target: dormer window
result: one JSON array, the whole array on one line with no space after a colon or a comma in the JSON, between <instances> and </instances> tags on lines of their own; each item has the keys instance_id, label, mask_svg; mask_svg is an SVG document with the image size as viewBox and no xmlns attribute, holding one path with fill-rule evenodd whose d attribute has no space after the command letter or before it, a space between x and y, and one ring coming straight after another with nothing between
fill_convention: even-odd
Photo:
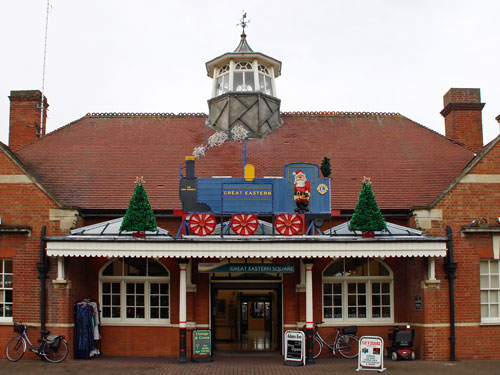
<instances>
[{"instance_id":1,"label":"dormer window","mask_svg":"<svg viewBox=\"0 0 500 375\"><path fill-rule=\"evenodd\" d=\"M234 91L240 92L243 91L255 91L254 77L254 73L252 63L248 62L238 62L235 64L234 81Z\"/></svg>"},{"instance_id":2,"label":"dormer window","mask_svg":"<svg viewBox=\"0 0 500 375\"><path fill-rule=\"evenodd\" d=\"M258 67L259 91L271 96L273 95L272 90L272 80L271 75L268 69L268 68L261 64L259 64Z\"/></svg>"},{"instance_id":3,"label":"dormer window","mask_svg":"<svg viewBox=\"0 0 500 375\"><path fill-rule=\"evenodd\" d=\"M225 65L219 69L218 74L216 80L216 96L222 95L223 94L229 91L229 73L230 69L228 64Z\"/></svg>"}]
</instances>

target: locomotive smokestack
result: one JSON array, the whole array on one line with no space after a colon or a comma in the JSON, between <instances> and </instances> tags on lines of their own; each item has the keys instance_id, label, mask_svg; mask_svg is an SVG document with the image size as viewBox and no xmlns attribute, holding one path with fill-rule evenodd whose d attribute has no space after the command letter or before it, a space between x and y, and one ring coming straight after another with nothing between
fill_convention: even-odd
<instances>
[{"instance_id":1,"label":"locomotive smokestack","mask_svg":"<svg viewBox=\"0 0 500 375\"><path fill-rule=\"evenodd\" d=\"M186 178L195 178L195 157L193 156L187 156L185 157L186 163Z\"/></svg>"}]
</instances>

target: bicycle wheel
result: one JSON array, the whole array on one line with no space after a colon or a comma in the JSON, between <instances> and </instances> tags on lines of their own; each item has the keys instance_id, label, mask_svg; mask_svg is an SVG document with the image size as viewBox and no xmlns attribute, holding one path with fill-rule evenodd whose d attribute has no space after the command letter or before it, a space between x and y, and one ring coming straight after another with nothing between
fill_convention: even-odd
<instances>
[{"instance_id":1,"label":"bicycle wheel","mask_svg":"<svg viewBox=\"0 0 500 375\"><path fill-rule=\"evenodd\" d=\"M44 348L44 356L47 361L54 363L58 363L64 361L68 355L68 345L65 339L61 338L60 344L58 348L52 347L52 346L45 343Z\"/></svg>"},{"instance_id":2,"label":"bicycle wheel","mask_svg":"<svg viewBox=\"0 0 500 375\"><path fill-rule=\"evenodd\" d=\"M6 355L9 360L14 362L20 360L23 356L26 350L27 345L25 340L23 336L19 336L12 338L8 343L6 349Z\"/></svg>"},{"instance_id":3,"label":"bicycle wheel","mask_svg":"<svg viewBox=\"0 0 500 375\"><path fill-rule=\"evenodd\" d=\"M316 336L313 341L313 358L318 358L321 353L323 345L321 341L320 341Z\"/></svg>"},{"instance_id":4,"label":"bicycle wheel","mask_svg":"<svg viewBox=\"0 0 500 375\"><path fill-rule=\"evenodd\" d=\"M354 358L358 356L359 346L359 338L353 335L343 335L338 338L336 349L344 358Z\"/></svg>"}]
</instances>

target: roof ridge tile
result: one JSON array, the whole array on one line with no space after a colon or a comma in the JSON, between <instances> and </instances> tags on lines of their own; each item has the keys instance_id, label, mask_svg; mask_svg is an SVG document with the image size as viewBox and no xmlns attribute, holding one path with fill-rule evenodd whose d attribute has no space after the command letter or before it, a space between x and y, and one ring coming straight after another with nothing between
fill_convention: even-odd
<instances>
[{"instance_id":1,"label":"roof ridge tile","mask_svg":"<svg viewBox=\"0 0 500 375\"><path fill-rule=\"evenodd\" d=\"M102 113L89 113L84 117L101 118L138 118L143 117L176 118L182 117L193 118L203 118L208 116L204 112L183 113L176 114L174 113L162 113L156 112L152 113L144 112L106 112Z\"/></svg>"},{"instance_id":2,"label":"roof ridge tile","mask_svg":"<svg viewBox=\"0 0 500 375\"><path fill-rule=\"evenodd\" d=\"M404 117L400 113L394 112L370 112L358 111L354 112L344 111L289 111L287 112L281 112L281 115L287 117Z\"/></svg>"}]
</instances>

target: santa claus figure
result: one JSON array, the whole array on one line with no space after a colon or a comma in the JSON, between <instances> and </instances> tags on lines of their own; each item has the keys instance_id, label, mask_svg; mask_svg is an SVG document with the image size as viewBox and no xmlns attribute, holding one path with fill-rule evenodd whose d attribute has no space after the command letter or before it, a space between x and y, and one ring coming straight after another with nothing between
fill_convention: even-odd
<instances>
[{"instance_id":1,"label":"santa claus figure","mask_svg":"<svg viewBox=\"0 0 500 375\"><path fill-rule=\"evenodd\" d=\"M308 211L308 206L311 195L311 184L307 179L305 174L302 170L298 170L293 173L294 179L294 199L296 203L296 207L295 212L304 212Z\"/></svg>"}]
</instances>

